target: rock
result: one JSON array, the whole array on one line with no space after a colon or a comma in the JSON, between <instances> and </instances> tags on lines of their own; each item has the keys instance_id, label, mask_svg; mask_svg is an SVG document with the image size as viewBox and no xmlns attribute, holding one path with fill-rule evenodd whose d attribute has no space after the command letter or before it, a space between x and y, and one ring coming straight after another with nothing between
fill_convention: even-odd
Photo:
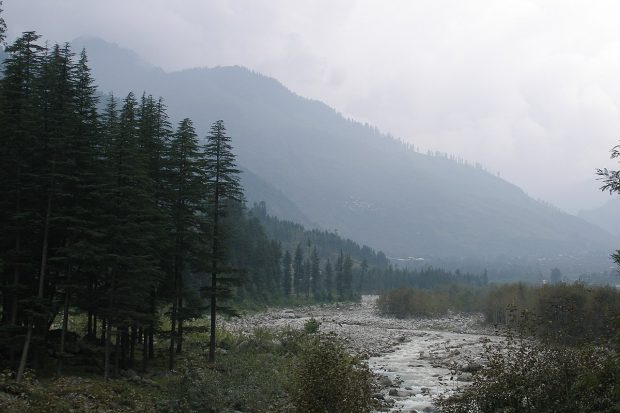
<instances>
[{"instance_id":1,"label":"rock","mask_svg":"<svg viewBox=\"0 0 620 413\"><path fill-rule=\"evenodd\" d=\"M472 373L465 372L460 374L459 374L457 378L457 381L465 382L469 382L472 381L473 376Z\"/></svg>"},{"instance_id":2,"label":"rock","mask_svg":"<svg viewBox=\"0 0 620 413\"><path fill-rule=\"evenodd\" d=\"M130 369L126 370L125 371L126 376L131 378L136 377L138 376L136 372L134 370Z\"/></svg>"},{"instance_id":3,"label":"rock","mask_svg":"<svg viewBox=\"0 0 620 413\"><path fill-rule=\"evenodd\" d=\"M482 369L483 366L481 364L474 361L475 362L472 362L468 363L461 367L461 371L469 373L474 373Z\"/></svg>"},{"instance_id":4,"label":"rock","mask_svg":"<svg viewBox=\"0 0 620 413\"><path fill-rule=\"evenodd\" d=\"M372 398L379 400L383 400L385 399L383 394L381 393L376 393L372 395Z\"/></svg>"},{"instance_id":5,"label":"rock","mask_svg":"<svg viewBox=\"0 0 620 413\"><path fill-rule=\"evenodd\" d=\"M434 407L430 406L427 406L423 408L422 412L427 413L431 413L435 412L435 411Z\"/></svg>"},{"instance_id":6,"label":"rock","mask_svg":"<svg viewBox=\"0 0 620 413\"><path fill-rule=\"evenodd\" d=\"M281 316L283 318L292 319L297 318L296 314L291 310L289 309L282 311Z\"/></svg>"},{"instance_id":7,"label":"rock","mask_svg":"<svg viewBox=\"0 0 620 413\"><path fill-rule=\"evenodd\" d=\"M393 386L393 383L388 376L382 375L379 379L378 381L380 386L384 387L388 387Z\"/></svg>"},{"instance_id":8,"label":"rock","mask_svg":"<svg viewBox=\"0 0 620 413\"><path fill-rule=\"evenodd\" d=\"M250 343L248 340L243 340L239 342L237 346L238 349L243 350L249 348L251 344Z\"/></svg>"},{"instance_id":9,"label":"rock","mask_svg":"<svg viewBox=\"0 0 620 413\"><path fill-rule=\"evenodd\" d=\"M391 396L403 398L410 396L410 393L404 390L398 389L390 389L388 394Z\"/></svg>"}]
</instances>

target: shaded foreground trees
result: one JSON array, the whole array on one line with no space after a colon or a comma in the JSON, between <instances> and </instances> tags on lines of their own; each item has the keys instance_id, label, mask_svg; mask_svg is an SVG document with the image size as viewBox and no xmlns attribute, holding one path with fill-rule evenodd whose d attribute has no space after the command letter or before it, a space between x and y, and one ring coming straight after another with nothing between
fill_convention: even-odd
<instances>
[{"instance_id":1,"label":"shaded foreground trees","mask_svg":"<svg viewBox=\"0 0 620 413\"><path fill-rule=\"evenodd\" d=\"M0 227L0 365L18 370L20 379L26 366L42 366L55 361L58 375L71 360L67 347L70 312L85 315L85 341L104 350L103 374L107 377L139 364L144 371L156 354L154 344L158 334L162 334L161 313L170 318L168 368L175 368L175 355L183 351L184 322L200 316L209 306L200 294L211 300L211 334L215 332L216 311L226 310L226 299L234 294L244 300L288 299L296 292L297 298L324 299L332 297L331 271L324 273L321 262L336 254L338 246L349 248L352 243L330 234L320 235L330 242L324 245L303 243L293 267L288 248L284 254L281 242L269 238L259 218L245 210L232 148L222 121L214 123L205 146L201 147L190 119L183 119L173 131L163 101L144 94L139 100L132 92L120 101L109 95L102 110L84 50L77 58L68 45L47 48L38 44L39 35L27 31L9 47L0 82ZM296 225L277 221L271 228L278 232ZM355 247L370 259L377 256L372 249ZM352 289L339 297L354 297ZM292 282L299 276L300 284Z\"/></svg>"},{"instance_id":2,"label":"shaded foreground trees","mask_svg":"<svg viewBox=\"0 0 620 413\"><path fill-rule=\"evenodd\" d=\"M29 359L36 365L46 360L52 348L60 374L64 358L69 308L74 307L88 314L87 337L92 343L101 340L105 347L104 375L134 366L137 342L143 343L143 369L153 354L153 333L159 321L159 308L171 306L171 339L170 368L174 368L174 353L182 349L182 320L199 314L199 310L183 312L184 299L193 293L185 288L184 278L187 273L226 266L223 244L224 232L216 223L227 207L217 199L228 201L233 198L228 177L217 175L216 184L210 180L214 168L230 173L234 167L234 157L218 155L215 163L209 164L210 147L201 150L190 120L183 120L173 135L162 102L144 95L139 103L131 92L121 103L111 96L102 114L97 111L98 100L84 50L77 60L68 45L45 48L37 44L39 36L27 31L9 47L0 85L1 175L0 223L5 230L0 235L1 302L0 348L9 366L21 352L17 380L21 379ZM62 314L60 346L50 348L49 331L60 310ZM235 208L242 210L240 186L236 177ZM223 124L220 120L213 127L223 131Z\"/></svg>"}]
</instances>

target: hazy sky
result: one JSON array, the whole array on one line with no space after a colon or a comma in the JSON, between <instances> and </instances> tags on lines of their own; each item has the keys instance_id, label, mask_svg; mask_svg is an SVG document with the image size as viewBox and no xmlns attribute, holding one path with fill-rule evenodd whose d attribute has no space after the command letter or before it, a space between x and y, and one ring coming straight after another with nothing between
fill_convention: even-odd
<instances>
[{"instance_id":1,"label":"hazy sky","mask_svg":"<svg viewBox=\"0 0 620 413\"><path fill-rule=\"evenodd\" d=\"M558 203L568 210L581 206L576 198L585 187L595 194L594 168L618 165L608 159L609 149L620 140L620 1L522 0L383 0L350 1L328 0L178 0L4 0L5 15L11 40L22 30L34 30L54 41L66 41L85 34L98 36L134 50L149 61L169 71L198 66L242 65L276 78L298 94L326 102L345 115L374 125L421 148L449 152L481 164L524 188L531 195Z\"/></svg>"}]
</instances>

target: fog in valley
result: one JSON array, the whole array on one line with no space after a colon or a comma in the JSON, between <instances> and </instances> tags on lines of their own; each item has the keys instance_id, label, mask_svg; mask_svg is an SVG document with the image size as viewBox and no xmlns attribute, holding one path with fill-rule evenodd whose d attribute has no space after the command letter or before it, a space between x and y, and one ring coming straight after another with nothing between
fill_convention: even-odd
<instances>
[{"instance_id":1,"label":"fog in valley","mask_svg":"<svg viewBox=\"0 0 620 413\"><path fill-rule=\"evenodd\" d=\"M0 4L0 191L0 380L0 411L307 412L500 412L615 411L620 408L620 277L620 165L620 48L619 3L611 1L369 1L200 0L168 1L3 0Z\"/></svg>"}]
</instances>

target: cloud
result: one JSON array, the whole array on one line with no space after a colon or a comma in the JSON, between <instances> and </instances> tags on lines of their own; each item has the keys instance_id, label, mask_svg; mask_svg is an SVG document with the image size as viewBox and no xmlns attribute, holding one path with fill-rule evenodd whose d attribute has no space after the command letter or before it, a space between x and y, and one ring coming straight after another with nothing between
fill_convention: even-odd
<instances>
[{"instance_id":1,"label":"cloud","mask_svg":"<svg viewBox=\"0 0 620 413\"><path fill-rule=\"evenodd\" d=\"M620 136L620 27L617 23L620 3L613 1L535 0L434 0L393 0L385 3L372 0L254 0L186 0L178 2L159 0L109 0L105 2L23 0L5 2L9 36L33 28L55 41L66 41L83 34L94 34L139 52L142 56L169 71L194 66L243 65L276 78L301 95L323 100L344 114L372 124L421 148L449 152L481 164L522 186L536 197L554 200L577 183L593 178L594 168L609 165L608 152Z\"/></svg>"}]
</instances>

